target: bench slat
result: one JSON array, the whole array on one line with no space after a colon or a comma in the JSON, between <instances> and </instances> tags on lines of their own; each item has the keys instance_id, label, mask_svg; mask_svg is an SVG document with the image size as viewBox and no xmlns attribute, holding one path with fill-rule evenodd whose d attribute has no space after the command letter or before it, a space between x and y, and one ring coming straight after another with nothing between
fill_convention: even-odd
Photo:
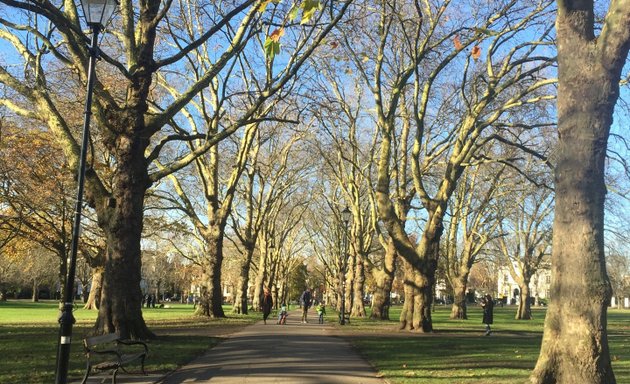
<instances>
[{"instance_id":1,"label":"bench slat","mask_svg":"<svg viewBox=\"0 0 630 384\"><path fill-rule=\"evenodd\" d=\"M91 347L95 345L107 343L116 341L119 338L117 334L113 333L109 334L91 337L84 339L84 343L86 347Z\"/></svg>"}]
</instances>

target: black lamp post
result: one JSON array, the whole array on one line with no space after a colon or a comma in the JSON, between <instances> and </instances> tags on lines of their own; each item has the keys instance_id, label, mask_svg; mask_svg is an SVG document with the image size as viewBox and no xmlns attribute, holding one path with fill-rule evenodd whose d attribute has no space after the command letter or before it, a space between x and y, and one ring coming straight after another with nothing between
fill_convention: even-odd
<instances>
[{"instance_id":1,"label":"black lamp post","mask_svg":"<svg viewBox=\"0 0 630 384\"><path fill-rule=\"evenodd\" d=\"M73 316L74 283L76 270L76 262L78 246L85 177L85 173L91 112L92 97L95 74L95 62L99 55L98 46L98 34L110 18L117 6L116 0L82 0L81 4L86 21L92 32L91 44L89 48L89 56L86 103L78 177L77 197L74 218L70 256L68 262L68 274L66 280L64 300L61 315L59 319L60 327L60 333L57 356L56 384L67 384L68 365L71 345L72 329L75 320Z\"/></svg>"},{"instance_id":2,"label":"black lamp post","mask_svg":"<svg viewBox=\"0 0 630 384\"><path fill-rule=\"evenodd\" d=\"M340 325L345 325L345 293L346 273L348 256L348 225L351 218L351 213L347 206L341 213L341 218L344 224L343 246L343 250L341 272L341 304Z\"/></svg>"}]
</instances>

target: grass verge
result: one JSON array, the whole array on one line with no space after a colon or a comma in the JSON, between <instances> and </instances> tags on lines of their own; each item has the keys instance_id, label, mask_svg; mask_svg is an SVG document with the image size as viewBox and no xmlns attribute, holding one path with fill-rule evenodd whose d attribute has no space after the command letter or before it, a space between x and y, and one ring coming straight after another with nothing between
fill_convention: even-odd
<instances>
[{"instance_id":1,"label":"grass verge","mask_svg":"<svg viewBox=\"0 0 630 384\"><path fill-rule=\"evenodd\" d=\"M0 301L0 355L2 359L0 366L0 383L5 384L26 383L33 384L54 382L59 326L57 319L59 314L57 302ZM229 318L216 320L199 318L192 316L192 306L181 304L171 304L169 308L143 308L143 315L150 329L159 336L149 342L150 356L147 360L146 371L156 373L166 373L188 362L217 343L227 334L245 325L259 320L260 314L241 316L229 314L230 308L224 308ZM85 361L81 339L88 333L96 317L96 312L76 308L74 315L77 321L73 328L73 339L69 364L68 378L73 381L79 380L85 372Z\"/></svg>"},{"instance_id":2,"label":"grass verge","mask_svg":"<svg viewBox=\"0 0 630 384\"><path fill-rule=\"evenodd\" d=\"M495 322L492 336L484 337L484 327L481 323L482 313L478 307L469 308L469 320L449 320L450 307L441 306L432 314L435 332L428 335L397 330L398 321L380 322L363 319L353 319L351 324L343 328L344 335L367 360L392 384L412 383L433 384L487 384L491 383L512 384L527 382L529 375L536 363L542 338L545 309L534 309L534 321L514 320L515 307L495 308ZM630 310L609 310L609 343L614 369L618 383L630 383ZM393 308L391 312L392 320L399 316L400 308Z\"/></svg>"}]
</instances>

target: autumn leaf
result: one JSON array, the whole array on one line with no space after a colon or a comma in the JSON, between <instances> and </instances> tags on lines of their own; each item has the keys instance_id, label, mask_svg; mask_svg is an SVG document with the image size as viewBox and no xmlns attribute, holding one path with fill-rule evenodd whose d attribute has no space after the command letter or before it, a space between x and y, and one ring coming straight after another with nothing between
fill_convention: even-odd
<instances>
[{"instance_id":1,"label":"autumn leaf","mask_svg":"<svg viewBox=\"0 0 630 384\"><path fill-rule=\"evenodd\" d=\"M472 48L472 52L471 53L474 60L478 60L481 54L481 48L477 45L476 45Z\"/></svg>"},{"instance_id":2,"label":"autumn leaf","mask_svg":"<svg viewBox=\"0 0 630 384\"><path fill-rule=\"evenodd\" d=\"M265 41L264 45L264 49L266 57L271 60L280 52L280 44L278 41L274 41L271 37L272 36L268 36Z\"/></svg>"},{"instance_id":3,"label":"autumn leaf","mask_svg":"<svg viewBox=\"0 0 630 384\"><path fill-rule=\"evenodd\" d=\"M279 29L275 29L269 36L270 39L274 42L278 43L280 39L284 34L285 32L284 28L277 28Z\"/></svg>"},{"instance_id":4,"label":"autumn leaf","mask_svg":"<svg viewBox=\"0 0 630 384\"><path fill-rule=\"evenodd\" d=\"M336 49L339 45L339 43L335 41L333 41L330 43L330 47L333 49Z\"/></svg>"},{"instance_id":5,"label":"autumn leaf","mask_svg":"<svg viewBox=\"0 0 630 384\"><path fill-rule=\"evenodd\" d=\"M459 35L456 35L453 39L453 43L456 50L460 51L463 47L461 43Z\"/></svg>"}]
</instances>

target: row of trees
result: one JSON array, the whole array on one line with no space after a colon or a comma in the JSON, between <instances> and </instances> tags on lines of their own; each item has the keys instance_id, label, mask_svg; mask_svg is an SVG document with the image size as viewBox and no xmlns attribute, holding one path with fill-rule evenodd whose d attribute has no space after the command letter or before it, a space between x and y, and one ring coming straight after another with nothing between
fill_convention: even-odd
<instances>
[{"instance_id":1,"label":"row of trees","mask_svg":"<svg viewBox=\"0 0 630 384\"><path fill-rule=\"evenodd\" d=\"M255 309L263 286L272 287L277 298L291 299L291 276L318 269L332 299L338 304L342 287L352 316L366 316L363 299L370 281L373 297L372 318L387 319L391 288L397 273L404 283L403 329L432 332L431 308L436 279L445 278L454 291L453 318L466 318L466 292L472 267L481 259L500 259L522 288L517 318L530 318L528 283L551 253L552 294L541 355L531 382L614 382L606 339L606 305L611 294L604 259L604 159L622 72L630 44L630 9L625 1L612 1L607 18L597 18L592 2L572 3L544 1L453 2L410 1L276 2L256 0L213 3L125 0L102 44L104 52L98 73L86 194L88 210L80 250L99 284L91 301L100 310L94 332L120 332L124 337L151 338L141 313L142 249L150 239L168 249L169 260L184 259L200 288L199 316L223 317L223 273L229 265L238 271L234 312L249 311L248 288L254 286L252 305ZM0 63L2 123L2 250L25 238L58 255L60 277L65 276L72 201L72 175L77 166L82 86L87 76L87 48L75 4L0 0L1 8L16 16L1 19L0 37L7 45L10 59ZM342 224L341 211L347 206L353 215L347 232ZM595 20L606 20L597 38ZM551 251L551 211L555 208Z\"/></svg>"}]
</instances>

